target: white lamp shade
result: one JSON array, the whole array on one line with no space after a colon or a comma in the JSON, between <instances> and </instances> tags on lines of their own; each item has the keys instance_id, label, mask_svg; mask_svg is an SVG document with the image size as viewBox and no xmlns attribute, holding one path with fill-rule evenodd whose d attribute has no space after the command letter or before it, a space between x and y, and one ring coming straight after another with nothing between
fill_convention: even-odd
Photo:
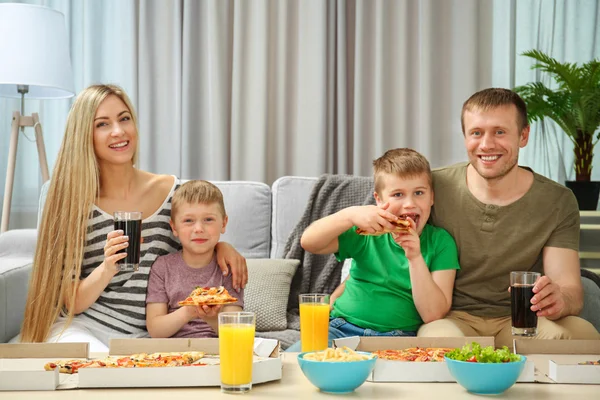
<instances>
[{"instance_id":1,"label":"white lamp shade","mask_svg":"<svg viewBox=\"0 0 600 400\"><path fill-rule=\"evenodd\" d=\"M29 98L42 99L68 98L74 96L74 85L64 15L56 10L40 6L23 4L6 3L0 5L0 96L20 98L21 94L17 90L17 85L29 85L29 91L25 96Z\"/></svg>"}]
</instances>

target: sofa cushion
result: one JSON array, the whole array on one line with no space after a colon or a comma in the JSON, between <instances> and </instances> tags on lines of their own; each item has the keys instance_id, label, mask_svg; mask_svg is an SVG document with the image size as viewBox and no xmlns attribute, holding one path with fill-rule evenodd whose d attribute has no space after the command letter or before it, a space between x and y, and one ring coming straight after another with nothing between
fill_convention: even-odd
<instances>
[{"instance_id":1,"label":"sofa cushion","mask_svg":"<svg viewBox=\"0 0 600 400\"><path fill-rule=\"evenodd\" d=\"M24 314L27 296L27 290L32 268L31 259L22 257L9 259L7 264L3 259L0 271L0 343L4 343L19 333Z\"/></svg>"},{"instance_id":2,"label":"sofa cushion","mask_svg":"<svg viewBox=\"0 0 600 400\"><path fill-rule=\"evenodd\" d=\"M581 282L582 281L584 304L579 316L592 324L600 333L600 314L598 311L600 308L600 287L595 280L583 276L583 269ZM588 271L587 272L592 273Z\"/></svg>"},{"instance_id":3,"label":"sofa cushion","mask_svg":"<svg viewBox=\"0 0 600 400\"><path fill-rule=\"evenodd\" d=\"M226 233L221 236L221 240L229 243L246 258L269 258L271 233L271 190L269 186L263 183L247 181L211 181L222 191L225 208L229 218Z\"/></svg>"},{"instance_id":4,"label":"sofa cushion","mask_svg":"<svg viewBox=\"0 0 600 400\"><path fill-rule=\"evenodd\" d=\"M313 187L319 178L313 177L285 176L278 179L273 183L272 190L273 201L272 199L273 214L271 228L272 233L270 258L283 258L283 253L288 237L301 218L305 210Z\"/></svg>"},{"instance_id":5,"label":"sofa cushion","mask_svg":"<svg viewBox=\"0 0 600 400\"><path fill-rule=\"evenodd\" d=\"M291 281L300 263L300 260L284 259L247 259L248 275L248 282L244 294L245 311L250 311L256 313L256 331L261 332L286 330L287 326L287 307Z\"/></svg>"}]
</instances>

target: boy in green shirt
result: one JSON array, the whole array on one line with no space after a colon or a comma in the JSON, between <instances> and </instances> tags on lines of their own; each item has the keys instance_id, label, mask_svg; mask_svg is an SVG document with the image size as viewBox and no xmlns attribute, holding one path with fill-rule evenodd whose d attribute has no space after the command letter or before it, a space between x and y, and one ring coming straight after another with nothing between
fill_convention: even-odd
<instances>
[{"instance_id":1,"label":"boy in green shirt","mask_svg":"<svg viewBox=\"0 0 600 400\"><path fill-rule=\"evenodd\" d=\"M377 205L349 207L315 222L308 227L301 238L301 245L307 251L317 254L335 253L339 262L350 257L354 261L349 276L331 296L332 311L330 315L329 339L351 336L416 336L416 332L422 324L443 318L450 309L455 276L459 266L456 245L449 233L443 229L426 224L433 204L432 177L429 163L422 155L411 149L392 149L373 162L375 189L374 195ZM396 229L392 222L403 218L411 223L408 230L383 233ZM357 228L365 232L358 235Z\"/></svg>"}]
</instances>

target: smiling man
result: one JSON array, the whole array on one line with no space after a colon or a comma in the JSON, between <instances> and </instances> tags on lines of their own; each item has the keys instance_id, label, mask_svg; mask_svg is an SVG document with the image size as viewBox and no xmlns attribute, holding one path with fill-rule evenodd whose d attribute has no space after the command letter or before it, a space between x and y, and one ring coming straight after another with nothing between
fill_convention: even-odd
<instances>
[{"instance_id":1,"label":"smiling man","mask_svg":"<svg viewBox=\"0 0 600 400\"><path fill-rule=\"evenodd\" d=\"M464 103L461 118L464 139L469 162L433 171L433 183L436 200L431 216L432 223L449 231L456 241L461 269L457 272L453 297L452 310L446 318L421 326L418 336L496 336L496 346L510 345L512 341L509 278L511 271L534 271L544 273L535 285L531 308L538 316L538 339L600 339L600 335L590 323L577 317L583 305L583 300L578 253L579 241L579 213L577 201L569 189L526 168L518 166L519 150L527 144L530 132L525 103L516 93L506 89L486 89L474 94Z\"/></svg>"}]
</instances>

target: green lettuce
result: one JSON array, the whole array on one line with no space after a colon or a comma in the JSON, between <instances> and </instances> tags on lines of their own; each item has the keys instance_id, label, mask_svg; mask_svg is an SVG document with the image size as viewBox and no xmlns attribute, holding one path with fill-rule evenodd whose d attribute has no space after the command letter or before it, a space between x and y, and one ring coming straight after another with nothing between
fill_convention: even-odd
<instances>
[{"instance_id":1,"label":"green lettuce","mask_svg":"<svg viewBox=\"0 0 600 400\"><path fill-rule=\"evenodd\" d=\"M482 348L479 343L474 342L470 345L466 345L461 348L457 348L450 352L446 353L446 357L459 361L486 363L500 363L520 361L522 356L510 352L507 346L504 346L500 349L495 350L493 346Z\"/></svg>"}]
</instances>

